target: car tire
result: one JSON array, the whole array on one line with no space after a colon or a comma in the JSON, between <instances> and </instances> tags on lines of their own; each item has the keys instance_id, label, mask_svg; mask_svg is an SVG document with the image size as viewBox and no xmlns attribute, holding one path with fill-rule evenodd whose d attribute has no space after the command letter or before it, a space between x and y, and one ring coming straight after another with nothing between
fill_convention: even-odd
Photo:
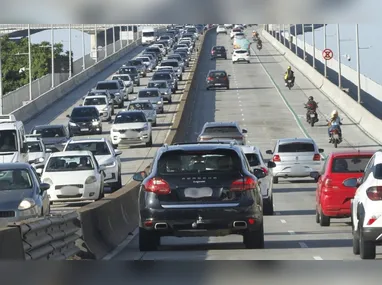
<instances>
[{"instance_id":1,"label":"car tire","mask_svg":"<svg viewBox=\"0 0 382 285\"><path fill-rule=\"evenodd\" d=\"M114 192L122 188L122 180L121 173L118 173L118 181L112 184L111 187L112 192Z\"/></svg>"},{"instance_id":2,"label":"car tire","mask_svg":"<svg viewBox=\"0 0 382 285\"><path fill-rule=\"evenodd\" d=\"M152 141L152 137L150 134L150 139L148 143L147 141L146 145L145 143L146 147L152 147L153 143Z\"/></svg>"},{"instance_id":3,"label":"car tire","mask_svg":"<svg viewBox=\"0 0 382 285\"><path fill-rule=\"evenodd\" d=\"M156 127L157 125L156 121L155 123L154 121L152 124L153 127Z\"/></svg>"},{"instance_id":4,"label":"car tire","mask_svg":"<svg viewBox=\"0 0 382 285\"><path fill-rule=\"evenodd\" d=\"M103 131L102 128L96 133L98 134L102 134Z\"/></svg>"},{"instance_id":5,"label":"car tire","mask_svg":"<svg viewBox=\"0 0 382 285\"><path fill-rule=\"evenodd\" d=\"M160 245L160 236L154 231L150 231L140 227L139 230L139 250L142 251L155 251L157 250L159 245Z\"/></svg>"},{"instance_id":6,"label":"car tire","mask_svg":"<svg viewBox=\"0 0 382 285\"><path fill-rule=\"evenodd\" d=\"M353 230L352 236L353 234L352 242L353 254L356 255L360 255L360 243L359 236L359 232L358 228L356 233L354 229ZM353 228L353 224L352 222L352 226ZM358 238L357 236L358 234Z\"/></svg>"},{"instance_id":7,"label":"car tire","mask_svg":"<svg viewBox=\"0 0 382 285\"><path fill-rule=\"evenodd\" d=\"M183 81L183 75L181 75L179 79L181 81Z\"/></svg>"},{"instance_id":8,"label":"car tire","mask_svg":"<svg viewBox=\"0 0 382 285\"><path fill-rule=\"evenodd\" d=\"M229 90L230 88L229 84L227 87L226 85L226 89Z\"/></svg>"},{"instance_id":9,"label":"car tire","mask_svg":"<svg viewBox=\"0 0 382 285\"><path fill-rule=\"evenodd\" d=\"M315 220L318 225L320 222L320 215L317 209L317 206L316 209L316 213Z\"/></svg>"},{"instance_id":10,"label":"car tire","mask_svg":"<svg viewBox=\"0 0 382 285\"><path fill-rule=\"evenodd\" d=\"M249 59L247 62L248 63L250 63Z\"/></svg>"},{"instance_id":11,"label":"car tire","mask_svg":"<svg viewBox=\"0 0 382 285\"><path fill-rule=\"evenodd\" d=\"M322 208L320 211L320 226L322 227L326 227L330 226L330 217L327 216L323 214Z\"/></svg>"},{"instance_id":12,"label":"car tire","mask_svg":"<svg viewBox=\"0 0 382 285\"><path fill-rule=\"evenodd\" d=\"M168 101L169 104L173 103L172 102L172 98L170 97Z\"/></svg>"},{"instance_id":13,"label":"car tire","mask_svg":"<svg viewBox=\"0 0 382 285\"><path fill-rule=\"evenodd\" d=\"M137 85L139 88L140 84L140 81L138 81Z\"/></svg>"},{"instance_id":14,"label":"car tire","mask_svg":"<svg viewBox=\"0 0 382 285\"><path fill-rule=\"evenodd\" d=\"M104 187L101 187L100 193L97 199L95 200L98 201L104 198L105 197L104 194Z\"/></svg>"},{"instance_id":15,"label":"car tire","mask_svg":"<svg viewBox=\"0 0 382 285\"><path fill-rule=\"evenodd\" d=\"M264 227L263 222L260 227L260 230L256 231L254 231L246 230L243 235L243 242L244 244L247 249L263 249L264 247Z\"/></svg>"},{"instance_id":16,"label":"car tire","mask_svg":"<svg viewBox=\"0 0 382 285\"><path fill-rule=\"evenodd\" d=\"M134 92L134 88L133 87L130 93L131 94L135 93Z\"/></svg>"},{"instance_id":17,"label":"car tire","mask_svg":"<svg viewBox=\"0 0 382 285\"><path fill-rule=\"evenodd\" d=\"M361 227L359 232L360 240L359 245L360 249L360 255L361 259L375 259L376 257L376 243L372 241L366 241L365 242L363 232Z\"/></svg>"},{"instance_id":18,"label":"car tire","mask_svg":"<svg viewBox=\"0 0 382 285\"><path fill-rule=\"evenodd\" d=\"M124 101L122 100L118 105L119 108L123 108L124 106Z\"/></svg>"},{"instance_id":19,"label":"car tire","mask_svg":"<svg viewBox=\"0 0 382 285\"><path fill-rule=\"evenodd\" d=\"M278 181L278 177L273 177L272 180L274 184L278 184L279 180Z\"/></svg>"},{"instance_id":20,"label":"car tire","mask_svg":"<svg viewBox=\"0 0 382 285\"><path fill-rule=\"evenodd\" d=\"M113 148L116 149L118 148L118 144L112 144Z\"/></svg>"},{"instance_id":21,"label":"car tire","mask_svg":"<svg viewBox=\"0 0 382 285\"><path fill-rule=\"evenodd\" d=\"M274 213L273 198L272 196L269 198L264 200L263 203L263 215L270 216L272 216Z\"/></svg>"}]
</instances>

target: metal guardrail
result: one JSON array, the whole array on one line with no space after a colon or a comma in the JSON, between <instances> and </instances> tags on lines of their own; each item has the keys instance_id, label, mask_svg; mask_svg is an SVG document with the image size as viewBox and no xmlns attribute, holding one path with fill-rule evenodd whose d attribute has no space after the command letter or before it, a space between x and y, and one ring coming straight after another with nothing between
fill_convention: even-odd
<instances>
[{"instance_id":1,"label":"metal guardrail","mask_svg":"<svg viewBox=\"0 0 382 285\"><path fill-rule=\"evenodd\" d=\"M34 220L18 222L7 227L17 227L20 233L23 245L25 260L65 260L77 254L80 250L75 243L80 237L77 233L80 229L80 226L78 220L78 214L75 212L59 215L54 215Z\"/></svg>"}]
</instances>

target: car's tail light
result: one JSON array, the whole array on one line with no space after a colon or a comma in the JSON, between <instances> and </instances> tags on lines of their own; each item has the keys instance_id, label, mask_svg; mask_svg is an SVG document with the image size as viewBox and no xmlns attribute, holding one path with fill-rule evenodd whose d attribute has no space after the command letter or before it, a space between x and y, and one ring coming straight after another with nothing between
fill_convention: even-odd
<instances>
[{"instance_id":1,"label":"car's tail light","mask_svg":"<svg viewBox=\"0 0 382 285\"><path fill-rule=\"evenodd\" d=\"M208 77L208 80L211 81L214 79L212 77Z\"/></svg>"},{"instance_id":2,"label":"car's tail light","mask_svg":"<svg viewBox=\"0 0 382 285\"><path fill-rule=\"evenodd\" d=\"M325 187L332 187L333 185L332 184L332 180L328 178L325 180L324 186L325 184Z\"/></svg>"},{"instance_id":3,"label":"car's tail light","mask_svg":"<svg viewBox=\"0 0 382 285\"><path fill-rule=\"evenodd\" d=\"M273 162L281 162L280 156L278 155L274 155L272 159Z\"/></svg>"},{"instance_id":4,"label":"car's tail light","mask_svg":"<svg viewBox=\"0 0 382 285\"><path fill-rule=\"evenodd\" d=\"M224 80L225 80L229 79L226 77L221 78Z\"/></svg>"},{"instance_id":5,"label":"car's tail light","mask_svg":"<svg viewBox=\"0 0 382 285\"><path fill-rule=\"evenodd\" d=\"M215 52L216 51L211 51L211 54L214 54Z\"/></svg>"},{"instance_id":6,"label":"car's tail light","mask_svg":"<svg viewBox=\"0 0 382 285\"><path fill-rule=\"evenodd\" d=\"M268 175L268 169L264 167L261 167L261 168L265 174L266 175Z\"/></svg>"},{"instance_id":7,"label":"car's tail light","mask_svg":"<svg viewBox=\"0 0 382 285\"><path fill-rule=\"evenodd\" d=\"M248 191L253 189L256 187L256 183L255 180L250 177L245 177L234 181L231 185L230 191L235 191L233 192L240 191Z\"/></svg>"},{"instance_id":8,"label":"car's tail light","mask_svg":"<svg viewBox=\"0 0 382 285\"><path fill-rule=\"evenodd\" d=\"M321 158L320 154L315 154L313 158L313 161L320 161L321 159Z\"/></svg>"},{"instance_id":9,"label":"car's tail light","mask_svg":"<svg viewBox=\"0 0 382 285\"><path fill-rule=\"evenodd\" d=\"M169 185L165 180L160 178L155 177L153 178L152 178L144 184L144 187L147 192L152 192L158 195L166 195L171 193L171 190Z\"/></svg>"},{"instance_id":10,"label":"car's tail light","mask_svg":"<svg viewBox=\"0 0 382 285\"><path fill-rule=\"evenodd\" d=\"M373 224L378 218L375 216L373 216L368 220L367 225L369 226Z\"/></svg>"},{"instance_id":11,"label":"car's tail light","mask_svg":"<svg viewBox=\"0 0 382 285\"><path fill-rule=\"evenodd\" d=\"M370 200L375 201L382 200L382 186L375 186L368 188L366 192L367 195Z\"/></svg>"},{"instance_id":12,"label":"car's tail light","mask_svg":"<svg viewBox=\"0 0 382 285\"><path fill-rule=\"evenodd\" d=\"M209 139L204 137L200 137L199 140L200 141L207 141L211 139Z\"/></svg>"}]
</instances>

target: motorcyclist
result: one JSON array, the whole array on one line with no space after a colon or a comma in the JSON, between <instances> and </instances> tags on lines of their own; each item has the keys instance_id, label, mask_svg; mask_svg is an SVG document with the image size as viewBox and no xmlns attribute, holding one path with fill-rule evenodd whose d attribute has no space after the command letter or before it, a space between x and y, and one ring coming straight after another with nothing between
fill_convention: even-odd
<instances>
[{"instance_id":1,"label":"motorcyclist","mask_svg":"<svg viewBox=\"0 0 382 285\"><path fill-rule=\"evenodd\" d=\"M259 38L258 38L257 42L257 46L260 50L262 47L262 40Z\"/></svg>"},{"instance_id":2,"label":"motorcyclist","mask_svg":"<svg viewBox=\"0 0 382 285\"><path fill-rule=\"evenodd\" d=\"M288 80L292 80L292 84L294 84L295 78L293 70L292 72L291 66L288 66L287 71L286 70L284 78L286 87L288 83Z\"/></svg>"},{"instance_id":3,"label":"motorcyclist","mask_svg":"<svg viewBox=\"0 0 382 285\"><path fill-rule=\"evenodd\" d=\"M310 111L314 111L317 118L317 114L316 111L317 107L318 107L316 102L314 100L313 96L309 96L308 100L309 101L305 104L307 109L306 118L308 122L310 118L309 115Z\"/></svg>"},{"instance_id":4,"label":"motorcyclist","mask_svg":"<svg viewBox=\"0 0 382 285\"><path fill-rule=\"evenodd\" d=\"M328 132L329 140L330 144L332 142L332 138L331 137L330 132L335 129L338 129L339 137L340 141L342 141L342 131L340 126L341 124L341 120L338 114L338 112L337 110L333 110L331 114L331 117L329 121L328 122L328 127L329 125Z\"/></svg>"},{"instance_id":5,"label":"motorcyclist","mask_svg":"<svg viewBox=\"0 0 382 285\"><path fill-rule=\"evenodd\" d=\"M258 36L258 34L256 30L253 30L252 35L253 38L257 38Z\"/></svg>"}]
</instances>

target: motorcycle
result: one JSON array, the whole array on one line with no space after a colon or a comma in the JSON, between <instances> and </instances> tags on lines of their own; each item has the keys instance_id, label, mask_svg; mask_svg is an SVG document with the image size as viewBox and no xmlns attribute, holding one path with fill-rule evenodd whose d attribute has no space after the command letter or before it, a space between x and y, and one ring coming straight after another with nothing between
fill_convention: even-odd
<instances>
[{"instance_id":1,"label":"motorcycle","mask_svg":"<svg viewBox=\"0 0 382 285\"><path fill-rule=\"evenodd\" d=\"M334 144L334 147L337 148L338 144L342 143L341 142L339 135L339 130L336 128L335 128L330 131L331 143Z\"/></svg>"},{"instance_id":2,"label":"motorcycle","mask_svg":"<svg viewBox=\"0 0 382 285\"><path fill-rule=\"evenodd\" d=\"M313 128L314 126L314 124L319 121L317 112L315 110L311 109L309 109L308 108L307 104L303 104L305 105L304 109L305 108L309 110L307 112L307 121ZM318 102L317 103L318 105Z\"/></svg>"},{"instance_id":3,"label":"motorcycle","mask_svg":"<svg viewBox=\"0 0 382 285\"><path fill-rule=\"evenodd\" d=\"M262 48L262 44L257 44L257 49L260 51Z\"/></svg>"},{"instance_id":4,"label":"motorcycle","mask_svg":"<svg viewBox=\"0 0 382 285\"><path fill-rule=\"evenodd\" d=\"M286 83L286 85L289 89L290 91L291 89L294 85L293 80L292 79L288 79Z\"/></svg>"}]
</instances>

